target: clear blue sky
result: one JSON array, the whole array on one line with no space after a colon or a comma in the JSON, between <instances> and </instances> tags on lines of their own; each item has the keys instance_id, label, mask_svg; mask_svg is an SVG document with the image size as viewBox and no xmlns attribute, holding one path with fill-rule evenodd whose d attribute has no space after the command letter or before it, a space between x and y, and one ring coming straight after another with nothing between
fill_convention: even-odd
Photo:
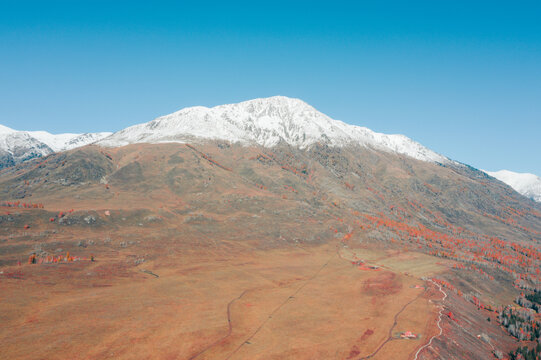
<instances>
[{"instance_id":1,"label":"clear blue sky","mask_svg":"<svg viewBox=\"0 0 541 360\"><path fill-rule=\"evenodd\" d=\"M67 132L115 131L194 104L210 106L275 95L297 96L334 118L387 133L402 133L451 158L488 170L506 169L541 174L541 2L499 1L326 1L211 2L199 1L171 2L161 1L0 1L0 124L22 130L43 129L54 133Z\"/></svg>"}]
</instances>

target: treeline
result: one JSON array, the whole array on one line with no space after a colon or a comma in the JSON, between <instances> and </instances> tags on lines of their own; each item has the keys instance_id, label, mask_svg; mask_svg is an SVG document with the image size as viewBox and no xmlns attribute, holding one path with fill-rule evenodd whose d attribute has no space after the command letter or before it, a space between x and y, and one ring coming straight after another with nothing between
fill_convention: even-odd
<instances>
[{"instance_id":1,"label":"treeline","mask_svg":"<svg viewBox=\"0 0 541 360\"><path fill-rule=\"evenodd\" d=\"M539 292L533 292L535 293L524 295L526 294L522 293L515 299L515 302L523 307L534 310L535 312L540 313L541 313L541 293Z\"/></svg>"},{"instance_id":2,"label":"treeline","mask_svg":"<svg viewBox=\"0 0 541 360\"><path fill-rule=\"evenodd\" d=\"M510 334L514 336L519 340L528 340L541 342L541 323L535 320L535 312L530 309L526 309L522 308L516 309L511 306L507 306L498 316L500 322Z\"/></svg>"},{"instance_id":3,"label":"treeline","mask_svg":"<svg viewBox=\"0 0 541 360\"><path fill-rule=\"evenodd\" d=\"M19 208L40 208L41 210L45 206L41 203L29 203L17 201L18 202L2 202L1 201L0 206L6 207Z\"/></svg>"},{"instance_id":4,"label":"treeline","mask_svg":"<svg viewBox=\"0 0 541 360\"><path fill-rule=\"evenodd\" d=\"M485 271L489 269L496 269L511 275L515 280L514 285L518 288L531 290L540 289L541 283L541 251L532 245L526 245L505 241L497 237L474 233L448 223L441 214L427 209L421 203L409 200L408 204L415 211L439 226L438 230L429 228L413 218L407 210L401 211L395 210L396 206L391 206L389 216L383 212L375 214L364 214L353 210L352 214L358 218L354 221L362 230L383 232L388 230L397 236L389 240L394 243L399 241L408 246L423 250L433 256L452 259L458 262L456 268L476 271L488 279L494 280L494 276Z\"/></svg>"},{"instance_id":5,"label":"treeline","mask_svg":"<svg viewBox=\"0 0 541 360\"><path fill-rule=\"evenodd\" d=\"M538 342L535 348L530 349L526 346L518 348L514 351L509 352L510 360L537 360L541 359L541 343Z\"/></svg>"}]
</instances>

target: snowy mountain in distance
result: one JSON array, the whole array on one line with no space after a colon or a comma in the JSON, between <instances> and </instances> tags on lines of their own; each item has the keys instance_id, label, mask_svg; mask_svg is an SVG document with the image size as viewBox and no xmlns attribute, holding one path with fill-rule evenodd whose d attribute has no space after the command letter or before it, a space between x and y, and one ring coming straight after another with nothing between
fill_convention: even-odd
<instances>
[{"instance_id":1,"label":"snowy mountain in distance","mask_svg":"<svg viewBox=\"0 0 541 360\"><path fill-rule=\"evenodd\" d=\"M19 163L33 158L45 156L55 152L68 150L95 142L111 134L110 132L81 134L60 134L56 135L43 131L19 131L0 125L0 169L8 166L12 166Z\"/></svg>"},{"instance_id":2,"label":"snowy mountain in distance","mask_svg":"<svg viewBox=\"0 0 541 360\"><path fill-rule=\"evenodd\" d=\"M59 134L51 134L45 131L27 131L28 134L49 146L55 152L68 150L90 144L102 139L112 134L111 132L86 133L80 134L67 133Z\"/></svg>"},{"instance_id":3,"label":"snowy mountain in distance","mask_svg":"<svg viewBox=\"0 0 541 360\"><path fill-rule=\"evenodd\" d=\"M13 130L3 126L0 129L0 169L37 157L45 156L53 152L53 151L50 147L26 133Z\"/></svg>"},{"instance_id":4,"label":"snowy mountain in distance","mask_svg":"<svg viewBox=\"0 0 541 360\"><path fill-rule=\"evenodd\" d=\"M518 173L506 170L502 170L494 172L485 171L483 170L487 174L499 180L513 188L517 192L537 202L541 202L541 177L534 174L528 173Z\"/></svg>"},{"instance_id":5,"label":"snowy mountain in distance","mask_svg":"<svg viewBox=\"0 0 541 360\"><path fill-rule=\"evenodd\" d=\"M390 135L377 133L367 128L347 124L329 117L301 100L282 96L256 99L235 104L223 105L210 108L200 106L185 108L169 115L163 116L149 122L132 126L118 132L98 142L101 146L116 147L134 143L188 142L200 139L222 140L250 145L260 145L266 147L271 147L283 142L302 149L307 148L316 143L324 143L332 146L359 145L389 152L403 154L424 161L444 163L451 162L447 158L427 148L403 135Z\"/></svg>"}]
</instances>

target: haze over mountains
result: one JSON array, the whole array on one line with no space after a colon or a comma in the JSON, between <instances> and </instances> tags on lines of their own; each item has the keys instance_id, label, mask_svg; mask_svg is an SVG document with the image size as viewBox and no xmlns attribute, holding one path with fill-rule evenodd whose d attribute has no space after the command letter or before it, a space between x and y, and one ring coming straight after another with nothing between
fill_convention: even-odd
<instances>
[{"instance_id":1,"label":"haze over mountains","mask_svg":"<svg viewBox=\"0 0 541 360\"><path fill-rule=\"evenodd\" d=\"M301 100L282 96L250 100L235 104L222 105L211 108L199 106L185 108L171 114L159 117L149 122L132 126L114 133L108 132L77 134L68 133L55 135L44 131L17 131L0 125L0 168L13 165L30 159L95 143L107 147L117 147L138 143L162 143L169 142L188 143L204 140L219 140L246 145L257 145L269 148L282 144L287 144L301 149L305 149L316 144L323 144L335 147L354 145L405 155L419 160L437 163L452 163L450 159L431 150L403 135L389 135L375 132L365 127L350 125L327 116ZM523 195L537 201L541 201L541 179L533 174L518 174L503 170L499 172L485 172L505 183Z\"/></svg>"}]
</instances>

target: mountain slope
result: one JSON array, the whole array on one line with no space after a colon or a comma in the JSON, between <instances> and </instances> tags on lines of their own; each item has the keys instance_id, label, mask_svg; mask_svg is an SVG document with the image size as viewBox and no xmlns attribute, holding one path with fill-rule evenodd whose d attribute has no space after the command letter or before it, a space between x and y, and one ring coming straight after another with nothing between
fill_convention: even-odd
<instances>
[{"instance_id":1,"label":"mountain slope","mask_svg":"<svg viewBox=\"0 0 541 360\"><path fill-rule=\"evenodd\" d=\"M68 150L89 144L101 139L111 134L108 132L95 133L75 134L68 133L64 134L53 134L43 131L19 131L0 125L0 169L5 167L12 166L27 160L48 155L55 152Z\"/></svg>"},{"instance_id":2,"label":"mountain slope","mask_svg":"<svg viewBox=\"0 0 541 360\"><path fill-rule=\"evenodd\" d=\"M351 125L332 119L301 100L280 96L267 98L256 99L234 104L217 106L212 108L202 107L189 107L146 123L128 127L99 142L103 146L116 147L136 143L185 142L192 142L197 139L209 139L236 142L246 145L260 145L268 148L284 143L304 150L317 143L340 147L351 144L402 154L424 161L449 163L447 158L402 135L389 135L374 132L367 128Z\"/></svg>"},{"instance_id":3,"label":"mountain slope","mask_svg":"<svg viewBox=\"0 0 541 360\"><path fill-rule=\"evenodd\" d=\"M383 359L409 359L433 338L434 357L426 349L421 359L452 358L490 359L495 348L507 354L516 346L516 339L506 335L492 310L512 303L521 292L541 284L537 269L541 267L541 204L533 203L503 183L474 168L455 164L437 164L355 145L342 147L316 143L304 149L282 143L272 148L198 139L197 143L136 144L108 149L93 145L54 154L0 170L0 267L5 294L13 294L14 306L0 308L5 327L18 332L0 332L0 342L7 343L10 359L33 345L39 358L53 358L57 351L47 346L67 330L79 336L62 348L67 357L101 358L103 354L127 354L126 347L136 346L159 358L224 359L236 348L245 347L239 358L268 358L271 343L274 358L367 358L379 346ZM20 314L34 314L36 308L41 309L37 323L44 346L34 346L37 332L22 321ZM407 329L421 336L421 341L384 341L389 335ZM107 342L127 323L130 329L148 329L125 335L116 343ZM116 316L102 316L89 327L85 308ZM169 344L176 341L187 344L172 355ZM487 333L494 347L476 336ZM308 338L314 340L292 343L287 338ZM107 344L103 351L96 351L95 342ZM170 321L184 325L170 332ZM439 324L447 336L438 336ZM142 301L134 308L133 297ZM253 337L257 327L265 330Z\"/></svg>"},{"instance_id":4,"label":"mountain slope","mask_svg":"<svg viewBox=\"0 0 541 360\"><path fill-rule=\"evenodd\" d=\"M502 170L494 172L484 171L489 175L503 182L511 187L519 193L538 202L541 202L541 178L535 174L525 173L518 173L506 170Z\"/></svg>"}]
</instances>

